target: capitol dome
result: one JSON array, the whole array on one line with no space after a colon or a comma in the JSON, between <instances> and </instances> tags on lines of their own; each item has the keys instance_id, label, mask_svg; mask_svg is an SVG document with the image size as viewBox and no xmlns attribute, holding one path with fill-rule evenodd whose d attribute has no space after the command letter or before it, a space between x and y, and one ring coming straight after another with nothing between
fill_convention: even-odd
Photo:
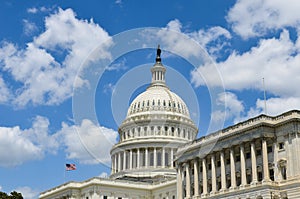
<instances>
[{"instance_id":1,"label":"capitol dome","mask_svg":"<svg viewBox=\"0 0 300 199\"><path fill-rule=\"evenodd\" d=\"M162 64L160 55L161 51L158 46L155 65L151 68L152 78L151 83L147 89L133 100L128 109L126 117L119 128L119 142L113 146L111 150L112 166L112 173L111 178L117 179L136 178L153 181L162 178L175 177L176 171L173 164L175 154L179 146L196 138L198 130L190 117L188 108L184 101L176 94L169 89L165 81L165 75L166 69Z\"/></svg>"},{"instance_id":2,"label":"capitol dome","mask_svg":"<svg viewBox=\"0 0 300 199\"><path fill-rule=\"evenodd\" d=\"M171 91L166 87L160 86L150 86L147 90L136 97L136 98L131 104L128 110L127 117L138 115L146 114L150 111L162 111L169 112L175 114L181 115L181 116L189 118L189 112L185 103L179 96Z\"/></svg>"}]
</instances>

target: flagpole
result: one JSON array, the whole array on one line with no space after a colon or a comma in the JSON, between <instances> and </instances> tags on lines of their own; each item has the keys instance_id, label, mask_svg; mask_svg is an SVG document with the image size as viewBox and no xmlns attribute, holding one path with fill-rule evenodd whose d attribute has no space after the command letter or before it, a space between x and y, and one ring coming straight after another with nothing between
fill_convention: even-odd
<instances>
[{"instance_id":1,"label":"flagpole","mask_svg":"<svg viewBox=\"0 0 300 199\"><path fill-rule=\"evenodd\" d=\"M64 166L64 185L66 181L66 168Z\"/></svg>"}]
</instances>

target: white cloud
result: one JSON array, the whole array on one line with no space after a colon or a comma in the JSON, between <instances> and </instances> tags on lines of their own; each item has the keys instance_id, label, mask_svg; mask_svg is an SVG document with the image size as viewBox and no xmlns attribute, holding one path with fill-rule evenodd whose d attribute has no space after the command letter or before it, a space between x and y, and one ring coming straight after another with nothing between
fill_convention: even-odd
<instances>
[{"instance_id":1,"label":"white cloud","mask_svg":"<svg viewBox=\"0 0 300 199\"><path fill-rule=\"evenodd\" d=\"M268 31L273 30L279 29L287 27L298 27L300 23L300 2L297 0L287 0L283 1L279 0L238 0L236 4L229 10L227 17L227 21L231 24L234 31L241 36L246 39L250 37L265 35Z\"/></svg>"},{"instance_id":2,"label":"white cloud","mask_svg":"<svg viewBox=\"0 0 300 199\"><path fill-rule=\"evenodd\" d=\"M220 62L215 65L211 64L201 66L196 70L192 72L192 81L196 86L205 85L204 81L199 74L206 77L206 84L214 86L223 86L215 81L217 74L211 72L214 67L217 67L224 82L225 89L229 90L233 90L256 89L262 91L263 89L262 82L262 78L265 78L266 89L269 93L283 97L292 96L300 96L300 92L298 88L300 80L300 69L299 65L300 57L296 44L290 40L288 31L285 30L281 33L280 38L262 39L257 47L252 47L250 51L240 54L233 52L224 62Z\"/></svg>"},{"instance_id":3,"label":"white cloud","mask_svg":"<svg viewBox=\"0 0 300 199\"><path fill-rule=\"evenodd\" d=\"M115 144L118 133L111 129L110 129L96 125L89 120L86 119L82 121L81 126L72 125L70 126L65 123L62 124L62 129L58 133L58 134L66 148L67 156L68 159L74 159L79 160L80 163L87 164L98 164L99 162L106 163L110 163L110 150L113 144Z\"/></svg>"},{"instance_id":4,"label":"white cloud","mask_svg":"<svg viewBox=\"0 0 300 199\"><path fill-rule=\"evenodd\" d=\"M72 95L74 79L81 80L76 82L76 86L84 86L87 80L82 80L77 73L83 62L94 61L101 58L110 58L110 54L106 50L111 43L110 36L98 25L91 21L77 19L75 13L70 9L64 10L60 9L55 13L45 18L45 31L34 38L33 42L27 43L27 48L21 49L11 43L4 43L0 49L0 66L7 72L11 74L15 81L20 82L23 86L15 91L16 96L14 103L20 106L24 106L29 103L36 104L49 104L47 105L59 104ZM90 53L96 49L98 57L89 57ZM78 84L80 81L82 85Z\"/></svg>"},{"instance_id":5,"label":"white cloud","mask_svg":"<svg viewBox=\"0 0 300 199\"><path fill-rule=\"evenodd\" d=\"M0 74L0 103L4 103L8 101L9 101L11 95L10 91L4 81L2 77L1 76Z\"/></svg>"},{"instance_id":6,"label":"white cloud","mask_svg":"<svg viewBox=\"0 0 300 199\"><path fill-rule=\"evenodd\" d=\"M58 144L55 139L53 135L49 135L48 131L49 121L45 117L37 116L34 120L31 128L22 130L19 126L11 127L0 127L0 166L8 167L20 165L27 161L39 159L43 158L45 153L48 152L54 153L58 148ZM6 152L9 151L9 153Z\"/></svg>"},{"instance_id":7,"label":"white cloud","mask_svg":"<svg viewBox=\"0 0 300 199\"><path fill-rule=\"evenodd\" d=\"M298 40L294 42L290 39L288 30L283 30L278 38L262 39L259 41L258 45L253 47L247 52L241 54L234 52L224 61L214 64L205 64L192 72L191 74L193 83L197 86L209 85L213 87L223 86L217 81L215 81L217 75L221 75L226 90L230 90L231 92L249 90L264 91L264 87L262 81L263 77L265 80L265 87L267 94L267 115L277 115L292 109L299 109L300 105L299 101L300 97L300 92L298 88L300 81L300 69L299 65L300 61L300 46L299 35L297 35ZM245 112L235 116L234 119L235 122L264 113L264 100L257 99L256 105ZM220 73L213 73L215 67L218 69ZM202 77L206 77L205 81ZM268 96L273 96L269 98Z\"/></svg>"},{"instance_id":8,"label":"white cloud","mask_svg":"<svg viewBox=\"0 0 300 199\"><path fill-rule=\"evenodd\" d=\"M39 194L39 191L34 190L31 188L27 186L23 187L19 187L15 189L15 191L21 193L24 199L37 199Z\"/></svg>"},{"instance_id":9,"label":"white cloud","mask_svg":"<svg viewBox=\"0 0 300 199\"><path fill-rule=\"evenodd\" d=\"M219 94L218 93L218 98L216 100L216 104L219 105L225 104L225 108L226 109L222 110L219 109L212 113L212 121L213 123L217 123L224 119L227 120L234 119L234 123L235 123L240 120L241 117L244 111L244 106L242 102L243 101L240 101L234 93L230 92L224 92Z\"/></svg>"},{"instance_id":10,"label":"white cloud","mask_svg":"<svg viewBox=\"0 0 300 199\"><path fill-rule=\"evenodd\" d=\"M37 7L39 8L35 7L29 8L27 9L27 13L34 14L38 13L39 12L49 12L53 9L52 8L48 8L44 6L40 7Z\"/></svg>"},{"instance_id":11,"label":"white cloud","mask_svg":"<svg viewBox=\"0 0 300 199\"><path fill-rule=\"evenodd\" d=\"M109 175L107 174L109 173L103 172L98 176L101 178L108 178Z\"/></svg>"},{"instance_id":12,"label":"white cloud","mask_svg":"<svg viewBox=\"0 0 300 199\"><path fill-rule=\"evenodd\" d=\"M31 22L28 20L24 19L23 22L23 26L24 26L23 30L25 35L30 36L38 30L38 29L35 23Z\"/></svg>"},{"instance_id":13,"label":"white cloud","mask_svg":"<svg viewBox=\"0 0 300 199\"><path fill-rule=\"evenodd\" d=\"M173 52L177 52L181 55L185 57L189 57L193 56L198 57L201 55L201 52L196 52L199 48L194 40L195 40L206 50L212 54L215 54L217 51L222 49L225 45L229 45L225 42L231 38L230 32L223 28L218 26L212 27L208 29L201 29L197 31L191 31L193 32L182 30L184 29L181 23L178 19L174 19L169 22L165 28L161 28L161 30L156 33L157 38L158 37L164 38L162 45L164 46L164 48L172 49ZM187 35L184 39L181 34Z\"/></svg>"}]
</instances>

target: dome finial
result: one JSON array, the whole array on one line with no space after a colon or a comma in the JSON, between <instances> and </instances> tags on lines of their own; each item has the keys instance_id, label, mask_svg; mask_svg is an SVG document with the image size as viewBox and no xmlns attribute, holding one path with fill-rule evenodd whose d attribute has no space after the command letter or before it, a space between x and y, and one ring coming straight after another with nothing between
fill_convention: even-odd
<instances>
[{"instance_id":1,"label":"dome finial","mask_svg":"<svg viewBox=\"0 0 300 199\"><path fill-rule=\"evenodd\" d=\"M157 49L156 62L161 62L161 56L160 58L161 52L160 46L159 43Z\"/></svg>"}]
</instances>

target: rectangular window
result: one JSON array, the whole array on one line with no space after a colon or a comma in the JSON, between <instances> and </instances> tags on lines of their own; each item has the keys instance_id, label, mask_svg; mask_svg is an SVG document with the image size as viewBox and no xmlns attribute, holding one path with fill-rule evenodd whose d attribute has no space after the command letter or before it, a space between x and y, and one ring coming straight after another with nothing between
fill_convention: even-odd
<instances>
[{"instance_id":1,"label":"rectangular window","mask_svg":"<svg viewBox=\"0 0 300 199\"><path fill-rule=\"evenodd\" d=\"M236 162L240 162L240 155L237 155L235 159L236 159Z\"/></svg>"},{"instance_id":2,"label":"rectangular window","mask_svg":"<svg viewBox=\"0 0 300 199\"><path fill-rule=\"evenodd\" d=\"M284 143L282 142L280 143L279 144L279 149L282 150L284 149Z\"/></svg>"},{"instance_id":3,"label":"rectangular window","mask_svg":"<svg viewBox=\"0 0 300 199\"><path fill-rule=\"evenodd\" d=\"M270 153L273 151L273 147L272 146L268 146L267 148L267 152Z\"/></svg>"},{"instance_id":4,"label":"rectangular window","mask_svg":"<svg viewBox=\"0 0 300 199\"><path fill-rule=\"evenodd\" d=\"M248 152L246 154L246 159L250 159L251 158L251 154L252 153Z\"/></svg>"}]
</instances>

